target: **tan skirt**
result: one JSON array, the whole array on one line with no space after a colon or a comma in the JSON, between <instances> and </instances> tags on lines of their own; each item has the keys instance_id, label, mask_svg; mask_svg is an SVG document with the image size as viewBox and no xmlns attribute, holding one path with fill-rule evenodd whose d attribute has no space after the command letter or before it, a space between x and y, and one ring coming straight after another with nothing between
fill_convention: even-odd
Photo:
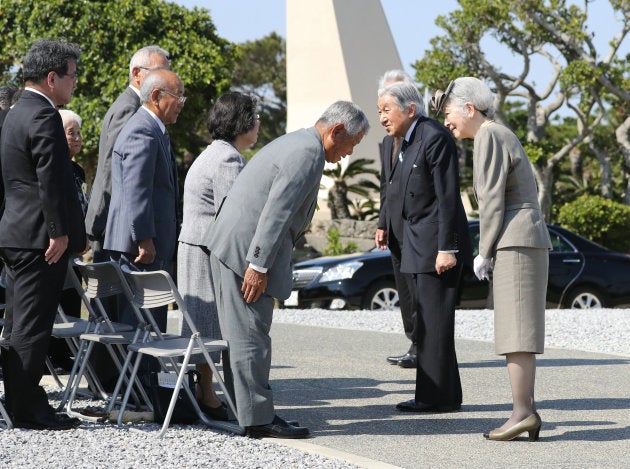
<instances>
[{"instance_id":1,"label":"tan skirt","mask_svg":"<svg viewBox=\"0 0 630 469\"><path fill-rule=\"evenodd\" d=\"M495 350L498 355L519 352L544 353L546 291L547 287L549 258L547 249L518 247L498 249L496 254L493 279Z\"/></svg>"}]
</instances>

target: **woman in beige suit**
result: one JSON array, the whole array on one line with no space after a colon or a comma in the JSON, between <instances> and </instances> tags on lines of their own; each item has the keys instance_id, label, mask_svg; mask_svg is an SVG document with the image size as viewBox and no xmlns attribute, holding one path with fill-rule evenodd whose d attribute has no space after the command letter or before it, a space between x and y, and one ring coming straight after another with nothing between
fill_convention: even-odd
<instances>
[{"instance_id":1,"label":"woman in beige suit","mask_svg":"<svg viewBox=\"0 0 630 469\"><path fill-rule=\"evenodd\" d=\"M473 169L473 184L479 206L480 232L479 253L474 264L475 273L480 279L487 278L493 271L493 286L495 329L495 349L497 354L505 355L513 398L513 411L511 417L500 427L483 435L490 440L510 440L527 431L531 442L538 439L541 421L535 407L534 392L536 362L535 355L544 352L545 303L548 273L548 250L552 247L537 197L537 188L529 161L516 135L510 129L492 120L494 95L483 82L474 77L462 77L451 82L445 93L438 91L432 102L437 111L444 110L445 124L457 139L474 138Z\"/></svg>"}]
</instances>

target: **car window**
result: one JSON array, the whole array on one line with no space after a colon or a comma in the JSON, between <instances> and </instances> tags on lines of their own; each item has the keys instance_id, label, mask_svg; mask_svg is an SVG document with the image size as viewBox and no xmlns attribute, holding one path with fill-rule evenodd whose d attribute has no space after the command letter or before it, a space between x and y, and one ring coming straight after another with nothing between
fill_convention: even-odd
<instances>
[{"instance_id":1,"label":"car window","mask_svg":"<svg viewBox=\"0 0 630 469\"><path fill-rule=\"evenodd\" d=\"M551 240L553 252L574 252L575 250L563 237L556 233L550 230L549 233Z\"/></svg>"}]
</instances>

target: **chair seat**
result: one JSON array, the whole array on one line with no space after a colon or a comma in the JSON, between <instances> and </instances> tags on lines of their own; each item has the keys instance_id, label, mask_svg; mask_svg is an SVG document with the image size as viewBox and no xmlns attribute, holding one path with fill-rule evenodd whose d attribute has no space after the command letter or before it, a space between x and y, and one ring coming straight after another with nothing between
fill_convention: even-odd
<instances>
[{"instance_id":1,"label":"chair seat","mask_svg":"<svg viewBox=\"0 0 630 469\"><path fill-rule=\"evenodd\" d=\"M134 338L135 332L122 332L120 333L114 333L110 334L104 333L85 333L80 335L80 339L106 344L131 344ZM178 337L178 335L168 334L161 334L166 339ZM153 332L150 336L157 337Z\"/></svg>"},{"instance_id":2,"label":"chair seat","mask_svg":"<svg viewBox=\"0 0 630 469\"><path fill-rule=\"evenodd\" d=\"M82 334L86 332L92 323L88 320L80 319L79 320L60 323L56 323L53 325L52 336L56 338L67 338L78 337Z\"/></svg>"},{"instance_id":3,"label":"chair seat","mask_svg":"<svg viewBox=\"0 0 630 469\"><path fill-rule=\"evenodd\" d=\"M133 352L137 352L157 357L173 357L185 355L191 338L177 338L158 342L138 343L130 345L128 349ZM201 337L207 351L210 352L227 350L228 346L227 341L205 338ZM198 354L202 353L202 349L195 344L192 349L192 354Z\"/></svg>"}]
</instances>

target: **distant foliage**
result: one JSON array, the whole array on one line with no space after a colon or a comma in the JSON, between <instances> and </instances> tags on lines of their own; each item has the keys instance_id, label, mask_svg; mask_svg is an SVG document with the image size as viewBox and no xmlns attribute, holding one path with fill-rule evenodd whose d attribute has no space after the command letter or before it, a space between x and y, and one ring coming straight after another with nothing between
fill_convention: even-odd
<instances>
[{"instance_id":1,"label":"distant foliage","mask_svg":"<svg viewBox=\"0 0 630 469\"><path fill-rule=\"evenodd\" d=\"M558 222L567 228L579 234L611 249L622 252L630 252L630 244L630 207L600 196L582 195L575 200L562 206L559 211Z\"/></svg>"},{"instance_id":2,"label":"distant foliage","mask_svg":"<svg viewBox=\"0 0 630 469\"><path fill-rule=\"evenodd\" d=\"M324 255L330 256L344 254L349 254L359 252L359 249L357 244L353 242L350 242L344 245L341 241L341 236L339 230L336 228L332 228L328 230L327 235L328 244L324 251Z\"/></svg>"}]
</instances>

